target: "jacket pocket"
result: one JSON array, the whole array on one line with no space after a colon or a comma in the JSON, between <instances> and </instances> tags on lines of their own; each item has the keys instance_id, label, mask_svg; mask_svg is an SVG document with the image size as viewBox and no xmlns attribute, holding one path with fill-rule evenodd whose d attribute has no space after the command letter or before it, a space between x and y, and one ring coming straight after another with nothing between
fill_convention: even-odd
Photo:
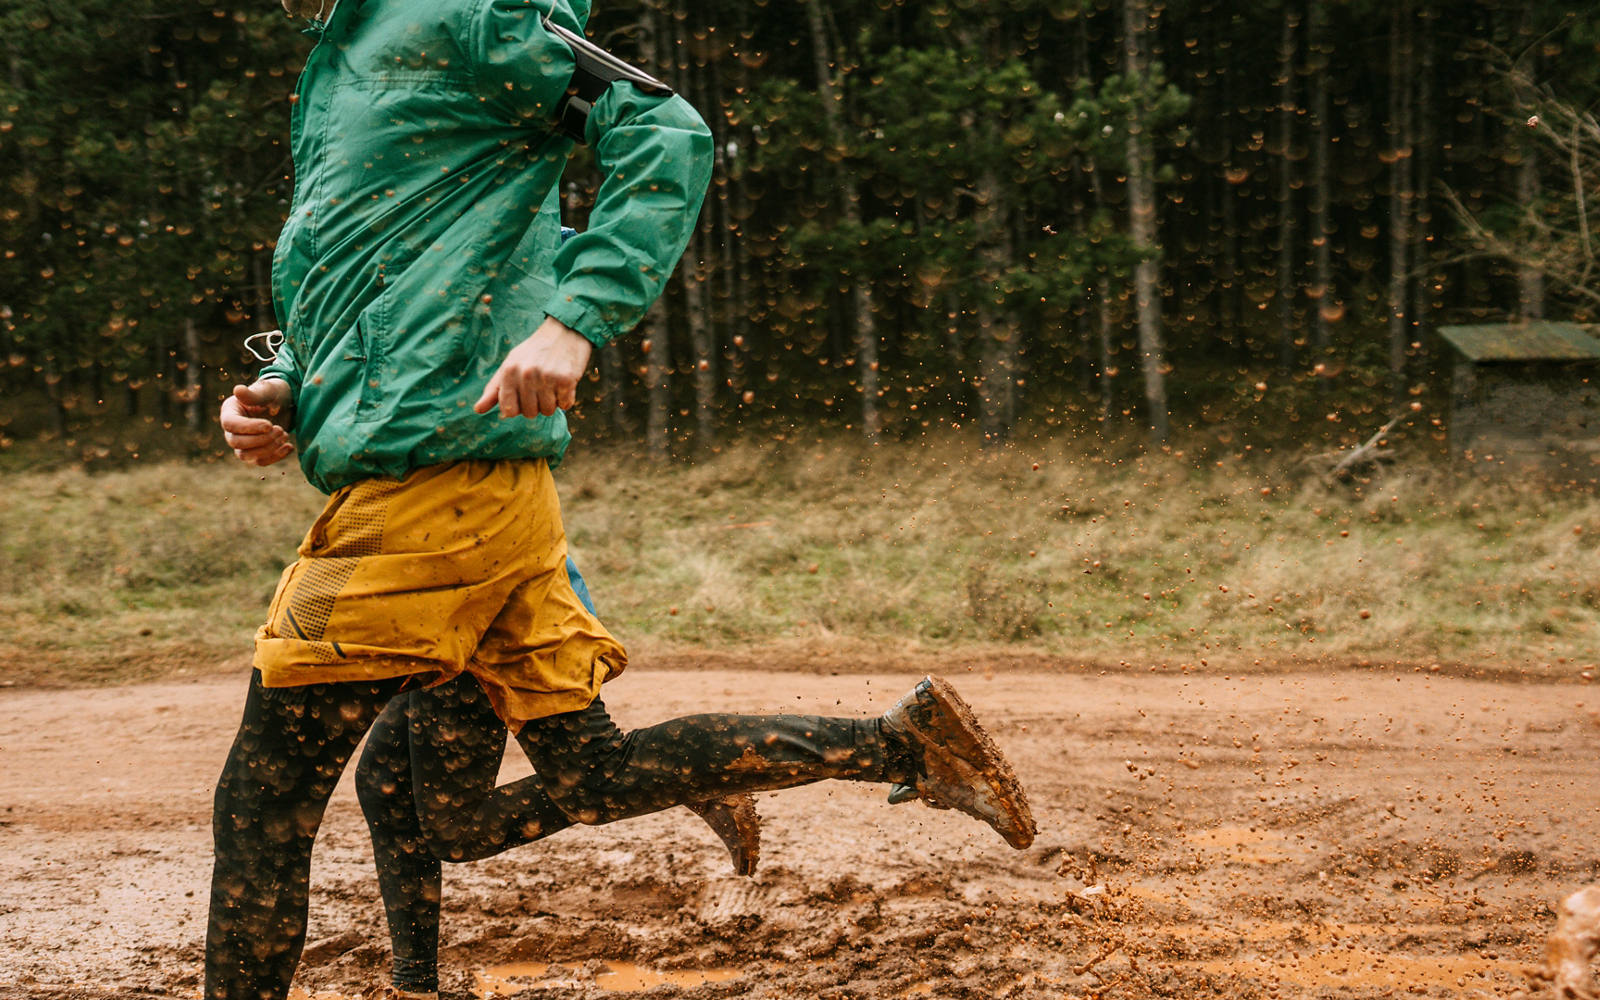
<instances>
[{"instance_id":1,"label":"jacket pocket","mask_svg":"<svg viewBox=\"0 0 1600 1000\"><path fill-rule=\"evenodd\" d=\"M349 360L360 365L358 396L355 411L355 421L368 422L378 419L385 412L388 335L387 326L387 297L381 296L357 317L354 347L355 351Z\"/></svg>"}]
</instances>

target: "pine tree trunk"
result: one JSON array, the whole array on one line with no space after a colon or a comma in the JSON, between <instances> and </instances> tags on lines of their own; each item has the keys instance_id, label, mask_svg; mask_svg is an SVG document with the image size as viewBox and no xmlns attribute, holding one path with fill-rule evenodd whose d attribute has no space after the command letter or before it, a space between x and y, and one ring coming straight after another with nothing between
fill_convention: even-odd
<instances>
[{"instance_id":1,"label":"pine tree trunk","mask_svg":"<svg viewBox=\"0 0 1600 1000\"><path fill-rule=\"evenodd\" d=\"M979 268L974 306L980 349L980 426L985 442L992 444L1001 442L1008 436L1015 422L1017 407L1017 332L1009 321L1000 315L994 299L994 287L1009 262L1009 240L1001 205L1002 197L997 177L992 170L983 170L977 182L977 206L974 217L974 227L978 244Z\"/></svg>"},{"instance_id":2,"label":"pine tree trunk","mask_svg":"<svg viewBox=\"0 0 1600 1000\"><path fill-rule=\"evenodd\" d=\"M253 317L255 325L259 330L269 330L279 326L275 313L275 306L270 276L271 252L252 252L250 259L252 282L255 287L258 308Z\"/></svg>"},{"instance_id":3,"label":"pine tree trunk","mask_svg":"<svg viewBox=\"0 0 1600 1000\"><path fill-rule=\"evenodd\" d=\"M1084 289L1085 296L1093 298L1093 318L1089 317L1089 306L1081 313L1086 357L1094 359L1085 365L1090 383L1084 390L1085 398L1097 398L1102 427L1110 424L1114 411L1112 352L1112 319L1108 269L1101 265ZM1106 211L1104 193L1099 169L1093 157L1085 157L1080 170L1088 179L1087 201L1079 187L1078 213L1082 231L1087 232L1091 223ZM1089 57L1088 18L1079 18L1078 30L1074 34L1070 78L1080 81L1089 81L1093 72Z\"/></svg>"},{"instance_id":4,"label":"pine tree trunk","mask_svg":"<svg viewBox=\"0 0 1600 1000\"><path fill-rule=\"evenodd\" d=\"M965 390L976 383L977 377L968 370L968 353L965 349L963 333L967 328L967 314L959 296L952 292L944 296L944 342L947 370L954 374L954 384L951 391L951 400L958 404L969 419L976 406L975 401L969 401ZM973 398L978 394L974 391Z\"/></svg>"},{"instance_id":5,"label":"pine tree trunk","mask_svg":"<svg viewBox=\"0 0 1600 1000\"><path fill-rule=\"evenodd\" d=\"M191 432L200 433L203 429L203 385L201 349L197 326L191 316L184 319L184 355L185 359L184 376L185 422Z\"/></svg>"},{"instance_id":6,"label":"pine tree trunk","mask_svg":"<svg viewBox=\"0 0 1600 1000\"><path fill-rule=\"evenodd\" d=\"M1411 146L1413 150L1411 179L1412 197L1412 299L1409 340L1414 343L1427 343L1430 334L1429 319L1432 312L1433 293L1428 252L1432 244L1431 192L1436 159L1433 100L1435 63L1434 22L1438 14L1424 1L1416 12L1421 34L1421 50L1417 61L1415 106L1411 116Z\"/></svg>"},{"instance_id":7,"label":"pine tree trunk","mask_svg":"<svg viewBox=\"0 0 1600 1000\"><path fill-rule=\"evenodd\" d=\"M680 268L685 296L690 345L693 353L696 412L696 448L709 451L715 445L716 375L715 339L708 311L706 279L702 269L700 249L704 242L704 234L697 228L690 240Z\"/></svg>"},{"instance_id":8,"label":"pine tree trunk","mask_svg":"<svg viewBox=\"0 0 1600 1000\"><path fill-rule=\"evenodd\" d=\"M1097 273L1094 290L1097 330L1101 412L1104 424L1109 424L1115 416L1115 381L1117 370L1114 361L1114 309L1109 270L1102 266ZM1091 164L1089 169L1091 189L1097 214L1105 210L1105 197L1099 168Z\"/></svg>"},{"instance_id":9,"label":"pine tree trunk","mask_svg":"<svg viewBox=\"0 0 1600 1000\"><path fill-rule=\"evenodd\" d=\"M1157 235L1157 207L1154 189L1152 140L1137 116L1130 127L1127 146L1130 239L1134 246L1147 255L1135 267L1134 279L1140 354L1151 445L1158 447L1166 443L1169 428L1161 322L1159 245ZM1147 0L1124 0L1124 68L1130 79L1142 77L1147 70L1144 41L1150 15Z\"/></svg>"},{"instance_id":10,"label":"pine tree trunk","mask_svg":"<svg viewBox=\"0 0 1600 1000\"><path fill-rule=\"evenodd\" d=\"M67 410L64 403L65 393L63 379L54 356L47 355L40 367L41 377L47 400L51 419L50 426L53 433L59 437L65 437L69 429Z\"/></svg>"},{"instance_id":11,"label":"pine tree trunk","mask_svg":"<svg viewBox=\"0 0 1600 1000\"><path fill-rule=\"evenodd\" d=\"M727 273L729 322L727 346L730 357L729 385L735 404L732 411L742 420L747 411L745 396L747 390L754 397L750 354L753 330L751 303L759 293L759 284L753 277L749 251L745 241L744 222L751 216L749 195L743 179L742 160L749 156L754 143L753 133L748 126L735 133L726 176L730 184L727 202L731 217L728 224L727 237L731 263ZM749 61L742 49L736 52L736 93L750 93L755 86ZM750 12L746 5L736 5L735 16L737 31L733 45L738 49L747 43Z\"/></svg>"},{"instance_id":12,"label":"pine tree trunk","mask_svg":"<svg viewBox=\"0 0 1600 1000\"><path fill-rule=\"evenodd\" d=\"M1535 320L1544 318L1545 288L1544 276L1532 260L1522 259L1517 265L1518 291L1518 316L1524 320ZM1518 204L1524 206L1535 205L1541 194L1541 183L1539 174L1537 149L1533 140L1525 140L1522 145L1520 164L1517 171Z\"/></svg>"},{"instance_id":13,"label":"pine tree trunk","mask_svg":"<svg viewBox=\"0 0 1600 1000\"><path fill-rule=\"evenodd\" d=\"M670 432L672 403L670 329L666 297L670 292L670 287L651 309L646 321L646 335L641 345L645 358L645 379L647 395L646 434L646 453L652 461L663 462L670 457ZM664 34L661 30L662 14L652 5L647 5L641 14L640 31L640 55L646 66L661 66L660 48Z\"/></svg>"},{"instance_id":14,"label":"pine tree trunk","mask_svg":"<svg viewBox=\"0 0 1600 1000\"><path fill-rule=\"evenodd\" d=\"M993 166L985 166L974 181L973 240L977 257L971 302L979 354L977 385L979 427L986 444L997 444L1009 437L1017 416L1017 372L1021 332L1004 312L1004 303L996 301L997 289L1013 258L1006 193ZM984 57L998 62L1000 55L991 50L999 28L993 18L976 25L963 22L956 39L965 50L983 53ZM999 122L980 120L974 124L974 139L984 148L1000 149Z\"/></svg>"},{"instance_id":15,"label":"pine tree trunk","mask_svg":"<svg viewBox=\"0 0 1600 1000\"><path fill-rule=\"evenodd\" d=\"M1314 133L1312 145L1311 214L1313 253L1313 280L1311 294L1314 304L1312 345L1317 360L1324 359L1330 345L1330 322L1340 311L1332 284L1331 249L1329 150L1332 138L1329 118L1329 85L1330 61L1324 29L1325 0L1310 0L1307 45L1311 61L1312 112Z\"/></svg>"},{"instance_id":16,"label":"pine tree trunk","mask_svg":"<svg viewBox=\"0 0 1600 1000\"><path fill-rule=\"evenodd\" d=\"M716 379L718 370L715 327L710 301L710 287L706 267L711 211L703 209L692 231L679 267L684 297L688 339L691 356L695 402L695 428L694 447L700 451L711 451L716 445ZM695 106L709 106L710 102L701 95L701 82L688 56L689 50L680 37L673 50L678 53L674 67L678 90ZM715 137L716 128L713 124L713 146L719 144ZM681 23L675 15L670 23Z\"/></svg>"},{"instance_id":17,"label":"pine tree trunk","mask_svg":"<svg viewBox=\"0 0 1600 1000\"><path fill-rule=\"evenodd\" d=\"M876 441L881 432L878 339L870 280L851 273L850 319L855 349L856 385L859 393L862 434L870 441ZM828 143L836 150L843 151L847 145L842 118L842 96L834 85L830 48L819 0L806 0L806 12L813 48L815 79L823 109ZM854 174L847 170L835 169L832 179L832 189L837 192L839 211L849 231L858 232L861 226L858 186Z\"/></svg>"},{"instance_id":18,"label":"pine tree trunk","mask_svg":"<svg viewBox=\"0 0 1600 1000\"><path fill-rule=\"evenodd\" d=\"M1279 50L1278 143L1279 147L1278 208L1278 237L1277 296L1279 331L1279 367L1286 372L1295 364L1296 349L1293 305L1295 293L1295 219L1293 153L1295 106L1294 78L1295 74L1296 34L1299 16L1290 0L1285 0Z\"/></svg>"},{"instance_id":19,"label":"pine tree trunk","mask_svg":"<svg viewBox=\"0 0 1600 1000\"><path fill-rule=\"evenodd\" d=\"M620 346L612 341L598 351L598 367L600 378L600 411L606 415L603 423L605 430L617 439L632 439L635 431L628 407L626 387L628 383L625 360Z\"/></svg>"},{"instance_id":20,"label":"pine tree trunk","mask_svg":"<svg viewBox=\"0 0 1600 1000\"><path fill-rule=\"evenodd\" d=\"M667 322L663 303L659 303L653 311L649 337L641 344L645 351L646 369L645 379L648 389L648 402L646 440L647 455L653 460L664 461L670 456L670 440L672 399L671 382L671 356Z\"/></svg>"},{"instance_id":21,"label":"pine tree trunk","mask_svg":"<svg viewBox=\"0 0 1600 1000\"><path fill-rule=\"evenodd\" d=\"M1388 324L1388 351L1392 396L1398 401L1404 396L1410 328L1408 311L1409 295L1411 188L1411 139L1412 10L1410 0L1400 0L1391 11L1389 124L1390 186Z\"/></svg>"},{"instance_id":22,"label":"pine tree trunk","mask_svg":"<svg viewBox=\"0 0 1600 1000\"><path fill-rule=\"evenodd\" d=\"M1539 144L1528 129L1519 129L1517 143L1520 160L1516 174L1517 202L1529 223L1537 230L1542 227L1536 206L1542 194ZM1525 320L1544 319L1546 291L1545 276L1530 255L1525 255L1517 263L1518 295L1518 318ZM1534 40L1531 4L1523 7L1517 30L1517 48L1522 54L1516 67L1516 78L1536 79L1540 68L1538 48ZM1514 90L1518 108L1535 107L1535 99L1529 88L1519 83Z\"/></svg>"},{"instance_id":23,"label":"pine tree trunk","mask_svg":"<svg viewBox=\"0 0 1600 1000\"><path fill-rule=\"evenodd\" d=\"M1222 74L1221 86L1221 110L1216 127L1223 183L1221 193L1222 262L1219 314L1223 328L1232 330L1239 329L1244 322L1244 282L1241 276L1237 176L1234 160L1234 144L1232 126L1235 105L1233 79L1234 73Z\"/></svg>"},{"instance_id":24,"label":"pine tree trunk","mask_svg":"<svg viewBox=\"0 0 1600 1000\"><path fill-rule=\"evenodd\" d=\"M157 325L153 354L154 360L151 383L155 389L157 416L163 427L170 426L171 414L171 401L173 384L169 377L171 369L171 359L166 334L166 325L164 321Z\"/></svg>"}]
</instances>

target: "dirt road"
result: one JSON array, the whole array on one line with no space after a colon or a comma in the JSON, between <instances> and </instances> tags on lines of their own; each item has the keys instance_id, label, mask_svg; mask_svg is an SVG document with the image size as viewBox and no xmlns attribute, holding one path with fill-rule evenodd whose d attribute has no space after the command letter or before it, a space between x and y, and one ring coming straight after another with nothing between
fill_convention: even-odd
<instances>
[{"instance_id":1,"label":"dirt road","mask_svg":"<svg viewBox=\"0 0 1600 1000\"><path fill-rule=\"evenodd\" d=\"M993 674L929 662L956 682L1012 758L1033 796L1041 837L1019 854L977 823L915 804L888 807L880 787L835 783L761 796L767 839L759 877L735 880L711 835L681 809L600 830L575 829L486 862L446 870L445 997L602 997L897 998L1541 996L1540 953L1561 896L1600 877L1600 690L1373 670L1247 675L1075 671ZM0 692L0 997L197 997L209 862L209 794L242 702L243 676L98 690ZM347 777L324 822L314 866L310 943L296 987L315 997L353 997L381 982L387 953L364 828ZM883 709L915 679L911 674L824 676L803 672L654 670L643 663L607 689L607 704L624 727L702 709L835 713ZM526 768L508 757L507 777Z\"/></svg>"}]
</instances>

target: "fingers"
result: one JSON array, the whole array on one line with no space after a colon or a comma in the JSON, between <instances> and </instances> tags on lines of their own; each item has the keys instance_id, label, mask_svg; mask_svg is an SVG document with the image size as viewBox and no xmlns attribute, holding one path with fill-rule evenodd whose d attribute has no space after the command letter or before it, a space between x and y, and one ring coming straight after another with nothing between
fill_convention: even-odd
<instances>
[{"instance_id":1,"label":"fingers","mask_svg":"<svg viewBox=\"0 0 1600 1000\"><path fill-rule=\"evenodd\" d=\"M591 356L592 346L583 336L552 317L548 317L535 332L511 350L491 379L474 408L479 413L486 413L498 406L502 418L548 416L576 405L576 389Z\"/></svg>"},{"instance_id":2,"label":"fingers","mask_svg":"<svg viewBox=\"0 0 1600 1000\"><path fill-rule=\"evenodd\" d=\"M238 459L252 465L263 466L279 461L294 450L288 431L269 418L283 408L276 385L258 382L256 386L235 386L232 394L222 402L219 422L225 441Z\"/></svg>"},{"instance_id":3,"label":"fingers","mask_svg":"<svg viewBox=\"0 0 1600 1000\"><path fill-rule=\"evenodd\" d=\"M236 450L250 450L276 447L288 441L287 436L280 431L275 434L272 429L266 432L249 434L224 433L224 438L228 446Z\"/></svg>"},{"instance_id":4,"label":"fingers","mask_svg":"<svg viewBox=\"0 0 1600 1000\"><path fill-rule=\"evenodd\" d=\"M219 423L225 435L231 433L247 434L258 433L265 433L272 425L270 420L252 415L253 407L247 407L234 396L224 400L220 409Z\"/></svg>"},{"instance_id":5,"label":"fingers","mask_svg":"<svg viewBox=\"0 0 1600 1000\"><path fill-rule=\"evenodd\" d=\"M278 444L256 448L234 448L234 454L238 459L248 464L259 466L266 466L281 460L291 454L294 450L292 443L286 441Z\"/></svg>"},{"instance_id":6,"label":"fingers","mask_svg":"<svg viewBox=\"0 0 1600 1000\"><path fill-rule=\"evenodd\" d=\"M231 425L224 420L224 440L241 460L258 464L266 464L259 460L275 461L287 455L293 448L289 435L284 429L264 420L247 419L235 422Z\"/></svg>"},{"instance_id":7,"label":"fingers","mask_svg":"<svg viewBox=\"0 0 1600 1000\"><path fill-rule=\"evenodd\" d=\"M237 401L243 411L252 415L272 415L278 410L276 395L272 390L279 382L258 383L249 386L236 385L233 390L233 399Z\"/></svg>"},{"instance_id":8,"label":"fingers","mask_svg":"<svg viewBox=\"0 0 1600 1000\"><path fill-rule=\"evenodd\" d=\"M497 398L501 418L506 419L517 416L522 413L521 393L516 379L512 378L502 380Z\"/></svg>"},{"instance_id":9,"label":"fingers","mask_svg":"<svg viewBox=\"0 0 1600 1000\"><path fill-rule=\"evenodd\" d=\"M227 430L228 422L224 422L224 439L240 460L253 465L266 465L278 461L293 451L293 446L288 434L284 429L264 420L246 419L234 423L235 430Z\"/></svg>"},{"instance_id":10,"label":"fingers","mask_svg":"<svg viewBox=\"0 0 1600 1000\"><path fill-rule=\"evenodd\" d=\"M505 367L503 364L486 386L473 408L476 413L485 414L495 407L500 395L500 385Z\"/></svg>"},{"instance_id":11,"label":"fingers","mask_svg":"<svg viewBox=\"0 0 1600 1000\"><path fill-rule=\"evenodd\" d=\"M551 416L559 410L571 408L576 402L576 381L559 379L537 369L523 370L508 359L490 381L474 406L474 412L485 414L498 407L502 420L520 416L531 418L538 415Z\"/></svg>"},{"instance_id":12,"label":"fingers","mask_svg":"<svg viewBox=\"0 0 1600 1000\"><path fill-rule=\"evenodd\" d=\"M539 385L535 405L538 412L545 416L551 416L559 409L565 408L561 401L564 392L555 381L545 380Z\"/></svg>"}]
</instances>

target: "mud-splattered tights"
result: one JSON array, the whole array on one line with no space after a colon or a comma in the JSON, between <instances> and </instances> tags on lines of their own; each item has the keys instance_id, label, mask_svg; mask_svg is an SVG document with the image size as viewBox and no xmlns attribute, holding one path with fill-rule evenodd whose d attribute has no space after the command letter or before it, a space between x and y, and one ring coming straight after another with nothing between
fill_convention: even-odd
<instances>
[{"instance_id":1,"label":"mud-splattered tights","mask_svg":"<svg viewBox=\"0 0 1600 1000\"><path fill-rule=\"evenodd\" d=\"M214 806L215 863L206 956L206 1000L283 1000L305 937L311 847L327 801L362 736L383 716L357 779L373 839L385 904L407 988L430 989L437 943L439 862L483 858L576 823L599 824L736 793L778 789L829 778L885 782L909 780L913 766L908 752L882 731L879 720L804 716L695 715L624 733L613 723L599 699L584 710L530 721L515 736L538 775L496 789L505 728L489 725L472 701L482 693L470 678L429 690L402 691L403 679L266 690L255 676L247 696L244 718L218 784Z\"/></svg>"}]
</instances>

